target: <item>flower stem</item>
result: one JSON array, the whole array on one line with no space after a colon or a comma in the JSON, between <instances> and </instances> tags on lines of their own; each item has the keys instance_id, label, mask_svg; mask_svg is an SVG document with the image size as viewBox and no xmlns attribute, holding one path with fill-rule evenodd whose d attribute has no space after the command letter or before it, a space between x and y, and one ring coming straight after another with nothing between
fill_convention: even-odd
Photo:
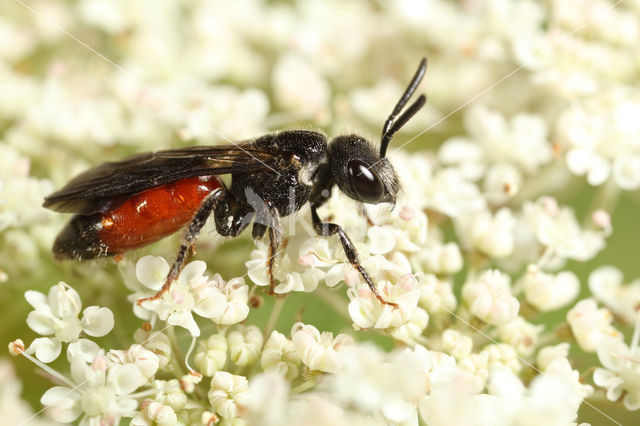
<instances>
[{"instance_id":1,"label":"flower stem","mask_svg":"<svg viewBox=\"0 0 640 426\"><path fill-rule=\"evenodd\" d=\"M332 307L334 311L345 317L347 320L351 320L348 314L348 304L346 300L338 295L333 291L331 291L325 287L321 286L315 291L314 295L318 296L325 302Z\"/></svg>"},{"instance_id":2,"label":"flower stem","mask_svg":"<svg viewBox=\"0 0 640 426\"><path fill-rule=\"evenodd\" d=\"M274 304L264 330L264 338L266 341L274 329L280 314L283 308L287 296L276 295L275 298Z\"/></svg>"}]
</instances>

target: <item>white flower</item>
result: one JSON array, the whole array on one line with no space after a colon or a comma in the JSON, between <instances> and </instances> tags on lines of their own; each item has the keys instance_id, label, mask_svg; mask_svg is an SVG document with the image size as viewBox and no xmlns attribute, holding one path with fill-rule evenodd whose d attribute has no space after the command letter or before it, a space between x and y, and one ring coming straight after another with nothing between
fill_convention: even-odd
<instances>
[{"instance_id":1,"label":"white flower","mask_svg":"<svg viewBox=\"0 0 640 426\"><path fill-rule=\"evenodd\" d=\"M563 358L556 360L549 366L549 370L535 377L528 388L511 372L505 369L493 369L488 389L490 394L498 398L497 403L492 405L493 410L497 410L498 415L494 421L509 423L528 424L527 419L535 419L536 423L541 421L547 424L571 424L576 419L579 406L583 399L591 394L593 390L590 386L581 384L579 380L579 373L571 368L567 360Z\"/></svg>"},{"instance_id":2,"label":"white flower","mask_svg":"<svg viewBox=\"0 0 640 426\"><path fill-rule=\"evenodd\" d=\"M552 361L559 358L568 358L569 352L570 344L565 342L554 346L548 346L543 348L539 351L536 359L536 363L538 367L541 371L545 371Z\"/></svg>"},{"instance_id":3,"label":"white flower","mask_svg":"<svg viewBox=\"0 0 640 426\"><path fill-rule=\"evenodd\" d=\"M222 135L232 135L238 140L253 137L257 134L264 133L264 121L269 110L269 100L263 91L251 88L246 90L241 90L231 86L212 86L201 81L189 84L196 86L188 89L176 88L179 96L184 97L183 103L191 106L188 111L182 127L178 130L180 137L184 140L211 140Z\"/></svg>"},{"instance_id":4,"label":"white flower","mask_svg":"<svg viewBox=\"0 0 640 426\"><path fill-rule=\"evenodd\" d=\"M522 280L522 285L527 302L540 311L548 311L558 309L572 302L578 295L580 288L580 284L578 279L574 273L570 271L563 271L557 274L549 274L540 270L534 265L529 265L526 273Z\"/></svg>"},{"instance_id":5,"label":"white flower","mask_svg":"<svg viewBox=\"0 0 640 426\"><path fill-rule=\"evenodd\" d=\"M167 381L161 380L154 380L152 383L152 389L155 390L155 401L170 407L174 411L178 412L186 406L187 402L187 396L181 387L181 382L177 379L172 379Z\"/></svg>"},{"instance_id":6,"label":"white flower","mask_svg":"<svg viewBox=\"0 0 640 426\"><path fill-rule=\"evenodd\" d=\"M396 303L399 307L393 307L388 304L382 304L372 293L366 284L362 283L356 287L348 289L348 294L350 301L348 309L351 319L358 328L377 328L381 329L398 328L410 321L416 309L422 309L417 306L421 293L412 275L405 275L398 283L394 285L387 281L380 281L377 286L378 291L385 301L392 303Z\"/></svg>"},{"instance_id":7,"label":"white flower","mask_svg":"<svg viewBox=\"0 0 640 426\"><path fill-rule=\"evenodd\" d=\"M195 364L199 371L206 376L212 376L223 368L226 362L227 357L228 345L225 336L219 334L215 334L208 337L206 341L200 341L194 357Z\"/></svg>"},{"instance_id":8,"label":"white flower","mask_svg":"<svg viewBox=\"0 0 640 426\"><path fill-rule=\"evenodd\" d=\"M579 371L573 369L567 358L556 358L547 365L544 371L544 375L548 377L555 377L563 380L572 388L573 394L573 401L571 401L571 405L576 411L583 399L593 394L593 388L589 385L584 384L581 379Z\"/></svg>"},{"instance_id":9,"label":"white flower","mask_svg":"<svg viewBox=\"0 0 640 426\"><path fill-rule=\"evenodd\" d=\"M484 192L486 197L489 202L495 205L504 204L518 193L522 185L522 177L518 170L513 166L509 164L498 164L488 169L484 178L483 185Z\"/></svg>"},{"instance_id":10,"label":"white flower","mask_svg":"<svg viewBox=\"0 0 640 426\"><path fill-rule=\"evenodd\" d=\"M270 370L253 377L249 384L249 391L251 395L249 410L248 423L252 425L276 426L287 424L291 419L288 412L290 409L293 401L289 399L290 383L285 377L274 370Z\"/></svg>"},{"instance_id":11,"label":"white flower","mask_svg":"<svg viewBox=\"0 0 640 426\"><path fill-rule=\"evenodd\" d=\"M636 118L640 112L640 94L636 91L621 87L610 90L602 91L580 103L574 103L560 117L558 123L558 138L567 148L567 167L577 175L587 175L587 181L593 185L600 185L613 176L615 182L621 189L632 190L640 188L640 146L637 142L640 131L640 126Z\"/></svg>"},{"instance_id":12,"label":"white flower","mask_svg":"<svg viewBox=\"0 0 640 426\"><path fill-rule=\"evenodd\" d=\"M272 72L272 84L276 100L280 106L293 111L303 117L309 115L317 119L327 115L331 92L329 84L323 76L319 74L317 68L313 67L303 58L292 53L280 56Z\"/></svg>"},{"instance_id":13,"label":"white flower","mask_svg":"<svg viewBox=\"0 0 640 426\"><path fill-rule=\"evenodd\" d=\"M413 258L417 260L422 265L425 270L434 274L441 274L452 275L457 273L462 269L464 264L461 251L458 245L454 242L449 242L445 244L429 244L421 249Z\"/></svg>"},{"instance_id":14,"label":"white flower","mask_svg":"<svg viewBox=\"0 0 640 426\"><path fill-rule=\"evenodd\" d=\"M387 422L395 424L416 424L417 420L416 400L424 394L430 381L429 376L432 375L437 381L438 371L442 369L437 353L431 353L419 345L413 350L406 349L386 353L371 345L358 345L346 348L340 352L340 358L344 368L327 378L321 385L321 390L331 393L339 401L346 406L354 407L358 412L374 419L381 415Z\"/></svg>"},{"instance_id":15,"label":"white flower","mask_svg":"<svg viewBox=\"0 0 640 426\"><path fill-rule=\"evenodd\" d=\"M418 305L423 308L431 315L437 315L441 317L446 317L458 307L458 302L453 292L453 283L449 280L442 280L432 274L419 274L417 278L420 291L420 297Z\"/></svg>"},{"instance_id":16,"label":"white flower","mask_svg":"<svg viewBox=\"0 0 640 426\"><path fill-rule=\"evenodd\" d=\"M489 371L494 368L499 367L507 367L514 373L518 373L522 367L520 359L514 347L508 344L500 343L498 344L491 344L486 346L481 352L481 354L486 354L487 367Z\"/></svg>"},{"instance_id":17,"label":"white flower","mask_svg":"<svg viewBox=\"0 0 640 426\"><path fill-rule=\"evenodd\" d=\"M187 329L194 336L199 336L200 330L193 317L192 312L221 324L232 324L243 320L248 315L248 290L242 279L235 279L225 283L217 273L211 280L203 275L206 269L206 264L201 261L193 261L185 266L178 277L172 284L170 289L159 298L143 302L143 308L157 313L159 318L166 321L172 325L178 325ZM161 257L145 256L136 263L136 274L140 282L152 290L159 291L163 284L169 270L169 264Z\"/></svg>"},{"instance_id":18,"label":"white flower","mask_svg":"<svg viewBox=\"0 0 640 426\"><path fill-rule=\"evenodd\" d=\"M513 251L514 245L513 229L516 224L510 209L506 208L502 208L496 212L495 217L488 211L477 212L470 215L463 215L457 218L456 223L457 232L464 246L468 248L473 248L491 257L498 258L508 256Z\"/></svg>"},{"instance_id":19,"label":"white flower","mask_svg":"<svg viewBox=\"0 0 640 426\"><path fill-rule=\"evenodd\" d=\"M171 348L171 344L168 336L163 333L156 330L145 331L142 327L134 332L134 340L147 349L154 353L159 358L159 368L162 368L168 364L170 360L172 352Z\"/></svg>"},{"instance_id":20,"label":"white flower","mask_svg":"<svg viewBox=\"0 0 640 426\"><path fill-rule=\"evenodd\" d=\"M533 230L538 241L555 255L579 261L587 261L596 255L605 245L604 239L605 233L581 229L572 209L566 207L559 208L556 201L549 197L541 197L536 203L525 202L523 206L523 213L525 220Z\"/></svg>"},{"instance_id":21,"label":"white flower","mask_svg":"<svg viewBox=\"0 0 640 426\"><path fill-rule=\"evenodd\" d=\"M605 338L599 342L597 350L598 357L604 368L596 368L593 378L596 385L606 388L606 397L611 401L617 401L624 393L623 404L629 410L635 410L640 409L640 347L637 342L640 331L640 322L637 322L631 346L627 346L621 339Z\"/></svg>"},{"instance_id":22,"label":"white flower","mask_svg":"<svg viewBox=\"0 0 640 426\"><path fill-rule=\"evenodd\" d=\"M128 20L124 8L124 4L120 2L112 2L101 0L84 0L79 3L78 11L80 16L87 24L96 26L110 33L117 33L126 29L127 24L131 24Z\"/></svg>"},{"instance_id":23,"label":"white flower","mask_svg":"<svg viewBox=\"0 0 640 426\"><path fill-rule=\"evenodd\" d=\"M323 383L323 387L331 389L341 401L353 404L360 410L366 413L376 412L384 402L386 396L390 396L390 390L395 389L397 384L392 378L401 379L393 374L397 372L387 356L379 349L370 345L356 345L346 347L340 351L339 356L342 368L327 378L327 382Z\"/></svg>"},{"instance_id":24,"label":"white flower","mask_svg":"<svg viewBox=\"0 0 640 426\"><path fill-rule=\"evenodd\" d=\"M132 419L130 424L136 426L153 426L151 425L166 426L175 425L178 419L175 412L171 407L155 401L148 401L142 404L143 410L136 414L134 418Z\"/></svg>"},{"instance_id":25,"label":"white flower","mask_svg":"<svg viewBox=\"0 0 640 426\"><path fill-rule=\"evenodd\" d=\"M25 400L21 398L22 389L22 385L20 381L16 376L15 368L9 360L4 359L0 361L0 413L2 413L4 423L9 424L28 424L31 422L38 426L44 426L47 422L33 417L33 412L30 406Z\"/></svg>"},{"instance_id":26,"label":"white flower","mask_svg":"<svg viewBox=\"0 0 640 426\"><path fill-rule=\"evenodd\" d=\"M108 352L107 356L112 363L117 364L134 364L146 378L152 378L159 368L160 364L159 357L154 353L141 345L133 344L128 350L112 350Z\"/></svg>"},{"instance_id":27,"label":"white flower","mask_svg":"<svg viewBox=\"0 0 640 426\"><path fill-rule=\"evenodd\" d=\"M414 345L421 342L425 342L423 334L429 323L429 314L423 309L418 307L412 311L407 321L403 324L391 330L389 334L396 339L409 345Z\"/></svg>"},{"instance_id":28,"label":"white flower","mask_svg":"<svg viewBox=\"0 0 640 426\"><path fill-rule=\"evenodd\" d=\"M251 400L247 378L243 376L234 375L230 373L222 371L218 371L213 376L208 396L209 401L217 413L225 419L233 419L241 416L249 405Z\"/></svg>"},{"instance_id":29,"label":"white flower","mask_svg":"<svg viewBox=\"0 0 640 426\"><path fill-rule=\"evenodd\" d=\"M260 362L262 368L266 371L270 369L274 369L284 376L289 380L294 379L298 374L298 367L300 363L300 358L292 341L288 339L282 334L274 330L267 340L262 351Z\"/></svg>"},{"instance_id":30,"label":"white flower","mask_svg":"<svg viewBox=\"0 0 640 426\"><path fill-rule=\"evenodd\" d=\"M465 116L465 125L472 139L455 138L445 142L440 150L439 155L444 164L451 165L457 165L467 171L466 176L476 181L486 169L486 165L491 163L504 164L511 164L517 167L525 174L535 173L540 167L551 160L551 146L547 137L548 130L546 122L540 116L529 114L518 114L508 122L499 112L493 111L482 105L474 105L467 112ZM480 149L472 148L470 152L476 152L470 165L468 150L475 143L479 145Z\"/></svg>"},{"instance_id":31,"label":"white flower","mask_svg":"<svg viewBox=\"0 0 640 426\"><path fill-rule=\"evenodd\" d=\"M471 354L473 347L473 342L472 338L453 329L447 329L442 334L442 344L445 351L457 359L462 359Z\"/></svg>"},{"instance_id":32,"label":"white flower","mask_svg":"<svg viewBox=\"0 0 640 426\"><path fill-rule=\"evenodd\" d=\"M596 302L592 299L585 299L577 303L567 314L567 320L571 328L573 334L581 348L588 352L595 352L602 339L606 337L611 337L621 339L623 335L612 326L613 316L606 308L598 309Z\"/></svg>"},{"instance_id":33,"label":"white flower","mask_svg":"<svg viewBox=\"0 0 640 426\"><path fill-rule=\"evenodd\" d=\"M455 424L472 424L476 421L480 424L492 424L490 413L492 405L488 405L488 400L478 398L478 388L472 377L460 371L450 368L448 372L432 385L428 393L419 400L419 413L425 424L440 426Z\"/></svg>"},{"instance_id":34,"label":"white flower","mask_svg":"<svg viewBox=\"0 0 640 426\"><path fill-rule=\"evenodd\" d=\"M138 405L136 399L130 395L147 383L148 379L136 364L127 362L121 363L112 363L94 346L80 342L69 344L68 355L75 387L57 386L50 388L41 398L41 403L46 406L55 421L70 422L84 414L82 423L87 422L116 422L122 417L132 417ZM150 356L155 356L147 350Z\"/></svg>"},{"instance_id":35,"label":"white flower","mask_svg":"<svg viewBox=\"0 0 640 426\"><path fill-rule=\"evenodd\" d=\"M514 320L497 328L498 334L502 342L509 344L515 348L519 355L524 356L528 356L532 355L538 344L539 335L543 332L545 327L542 325L535 325L528 322L519 316Z\"/></svg>"},{"instance_id":36,"label":"white flower","mask_svg":"<svg viewBox=\"0 0 640 426\"><path fill-rule=\"evenodd\" d=\"M371 254L384 254L393 250L396 244L396 240L394 230L391 226L372 226L367 232Z\"/></svg>"},{"instance_id":37,"label":"white flower","mask_svg":"<svg viewBox=\"0 0 640 426\"><path fill-rule=\"evenodd\" d=\"M238 366L247 366L253 364L259 357L263 342L263 338L262 333L258 327L254 325L250 325L231 332L227 337L230 359Z\"/></svg>"},{"instance_id":38,"label":"white flower","mask_svg":"<svg viewBox=\"0 0 640 426\"><path fill-rule=\"evenodd\" d=\"M614 44L633 44L637 42L640 29L638 20L631 10L614 8L607 1L581 0L570 0L568 1L556 2L552 3L551 16L556 24L577 33L600 41L604 41Z\"/></svg>"},{"instance_id":39,"label":"white flower","mask_svg":"<svg viewBox=\"0 0 640 426\"><path fill-rule=\"evenodd\" d=\"M52 185L50 181L37 179L29 176L31 166L29 158L21 156L17 150L10 146L6 145L4 141L0 140L0 231L4 231L10 228L22 228L46 222L49 216L46 210L39 208L43 197L52 191Z\"/></svg>"},{"instance_id":40,"label":"white flower","mask_svg":"<svg viewBox=\"0 0 640 426\"><path fill-rule=\"evenodd\" d=\"M324 332L320 333L314 326L304 324L299 322L293 325L291 333L291 338L300 359L309 369L327 372L337 372L341 367L338 354L342 348L354 344L353 340L349 335L341 334L334 338L332 333L328 332Z\"/></svg>"},{"instance_id":41,"label":"white flower","mask_svg":"<svg viewBox=\"0 0 640 426\"><path fill-rule=\"evenodd\" d=\"M483 210L486 206L486 202L482 196L479 189L476 184L467 179L459 170L451 168L447 168L439 170L434 174L427 187L420 190L427 198L426 205L430 208L452 217L456 217L462 214L471 214L475 212Z\"/></svg>"},{"instance_id":42,"label":"white flower","mask_svg":"<svg viewBox=\"0 0 640 426\"><path fill-rule=\"evenodd\" d=\"M249 313L248 298L249 287L245 283L243 278L234 278L225 282L219 274L215 274L211 279L215 289L224 296L224 305L219 309L215 313L211 318L216 323L222 325L229 325L238 323L246 319Z\"/></svg>"},{"instance_id":43,"label":"white flower","mask_svg":"<svg viewBox=\"0 0 640 426\"><path fill-rule=\"evenodd\" d=\"M478 391L484 388L489 375L489 351L483 351L476 353L472 353L468 356L457 361L457 368L462 372L469 376L469 377L473 383L475 389Z\"/></svg>"},{"instance_id":44,"label":"white flower","mask_svg":"<svg viewBox=\"0 0 640 426\"><path fill-rule=\"evenodd\" d=\"M623 275L618 269L612 266L601 266L592 272L589 277L589 288L593 294L594 298L606 305L609 309L629 322L633 324L638 316L638 307L640 304L640 280L636 280L626 285L623 284Z\"/></svg>"},{"instance_id":45,"label":"white flower","mask_svg":"<svg viewBox=\"0 0 640 426\"><path fill-rule=\"evenodd\" d=\"M480 319L492 325L504 325L516 318L520 306L518 300L511 294L510 281L509 277L505 274L497 270L489 270L482 273L478 279L474 281L468 282L463 286L462 293L463 299L470 309L471 313Z\"/></svg>"},{"instance_id":46,"label":"white flower","mask_svg":"<svg viewBox=\"0 0 640 426\"><path fill-rule=\"evenodd\" d=\"M114 319L113 314L108 308L93 306L84 309L82 318L79 318L81 307L81 301L77 292L63 281L56 286L51 287L47 296L37 291L26 291L25 297L34 310L27 316L27 324L33 330L42 335L53 335L53 337L36 339L27 350L27 353L35 353L37 358L44 362L50 362L57 358L61 351L63 343L67 343L77 340L82 331L90 336L98 337L103 336L110 332L114 325Z\"/></svg>"},{"instance_id":47,"label":"white flower","mask_svg":"<svg viewBox=\"0 0 640 426\"><path fill-rule=\"evenodd\" d=\"M292 238L286 249L277 253L273 274L273 278L276 283L274 293L284 294L294 291L311 292L316 289L320 280L324 276L324 272L314 266L321 266L328 261L326 256L330 255L324 249L329 247L324 243L316 243L322 239L304 240L302 247L309 251L293 254L301 238ZM257 286L270 286L270 280L266 266L268 257L268 248L264 246L252 251L250 260L246 262L249 277Z\"/></svg>"}]
</instances>

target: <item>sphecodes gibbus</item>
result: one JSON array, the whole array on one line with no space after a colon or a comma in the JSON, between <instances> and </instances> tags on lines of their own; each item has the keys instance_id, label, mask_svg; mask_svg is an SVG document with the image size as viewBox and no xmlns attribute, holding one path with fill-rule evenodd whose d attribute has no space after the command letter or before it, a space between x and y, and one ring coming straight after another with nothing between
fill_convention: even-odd
<instances>
[{"instance_id":1,"label":"sphecodes gibbus","mask_svg":"<svg viewBox=\"0 0 640 426\"><path fill-rule=\"evenodd\" d=\"M44 207L57 211L75 214L56 239L53 248L54 258L82 260L122 254L126 251L148 245L187 226L177 256L171 267L163 287L152 299L161 296L178 276L198 234L209 217L213 214L217 232L223 236L237 236L252 222L252 238L257 239L269 234L269 255L266 266L270 277L270 293L274 288L273 272L275 255L282 239L280 219L297 211L309 202L314 230L321 236L338 235L347 258L360 274L380 302L395 305L384 300L359 260L355 247L340 225L321 221L317 210L329 197L334 185L355 201L371 204L385 202L394 203L399 187L397 175L385 153L393 136L427 101L423 94L404 110L425 74L427 60L423 58L413 78L383 126L379 152L367 140L355 134L335 137L330 142L320 132L304 130L288 130L269 134L238 144L218 146L197 146L136 155L121 161L104 163L77 176L61 189L45 198ZM231 174L231 183L227 186L219 177L225 174Z\"/></svg>"}]
</instances>

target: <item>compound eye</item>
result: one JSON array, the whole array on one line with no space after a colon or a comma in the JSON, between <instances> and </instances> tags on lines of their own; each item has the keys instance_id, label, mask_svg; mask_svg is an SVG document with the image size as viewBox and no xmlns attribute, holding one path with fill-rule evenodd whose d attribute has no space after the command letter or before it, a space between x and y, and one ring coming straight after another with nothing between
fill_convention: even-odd
<instances>
[{"instance_id":1,"label":"compound eye","mask_svg":"<svg viewBox=\"0 0 640 426\"><path fill-rule=\"evenodd\" d=\"M355 192L358 198L358 200L369 204L376 204L383 198L384 190L382 183L378 177L364 162L357 160L353 160L348 163L348 170L349 180L352 188Z\"/></svg>"}]
</instances>

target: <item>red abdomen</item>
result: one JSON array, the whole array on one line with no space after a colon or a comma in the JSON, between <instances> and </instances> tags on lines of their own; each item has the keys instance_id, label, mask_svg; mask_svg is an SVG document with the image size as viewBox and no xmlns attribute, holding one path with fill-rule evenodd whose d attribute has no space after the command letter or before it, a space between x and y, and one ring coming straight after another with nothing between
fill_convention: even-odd
<instances>
[{"instance_id":1,"label":"red abdomen","mask_svg":"<svg viewBox=\"0 0 640 426\"><path fill-rule=\"evenodd\" d=\"M218 176L205 176L184 179L149 189L134 195L111 210L90 215L75 215L55 241L53 250L56 259L71 258L79 260L114 255L150 244L177 231L190 221L206 196L222 186Z\"/></svg>"}]
</instances>

